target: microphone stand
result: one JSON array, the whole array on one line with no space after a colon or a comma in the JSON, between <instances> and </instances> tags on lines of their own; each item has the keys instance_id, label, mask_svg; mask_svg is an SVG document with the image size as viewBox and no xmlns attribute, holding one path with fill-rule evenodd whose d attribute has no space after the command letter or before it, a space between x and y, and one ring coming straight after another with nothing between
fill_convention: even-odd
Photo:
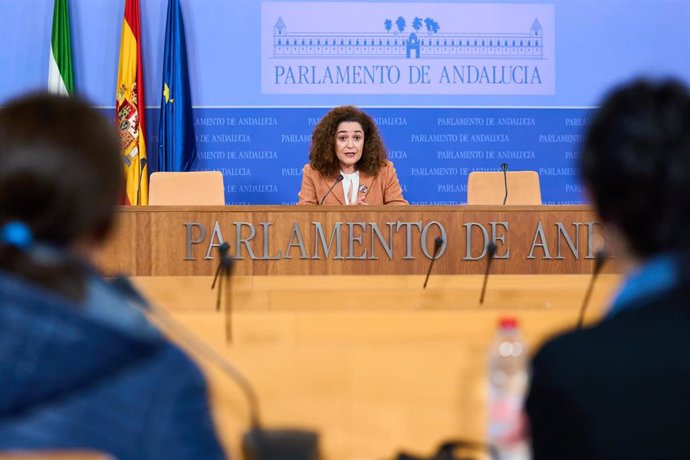
<instances>
[{"instance_id":1,"label":"microphone stand","mask_svg":"<svg viewBox=\"0 0 690 460\"><path fill-rule=\"evenodd\" d=\"M604 265L606 258L606 254L604 250L599 250L595 255L595 262L592 274L580 311L580 313L576 329L581 329L583 324L587 308L593 289L594 285L599 273Z\"/></svg>"},{"instance_id":2,"label":"microphone stand","mask_svg":"<svg viewBox=\"0 0 690 460\"><path fill-rule=\"evenodd\" d=\"M140 206L140 200L141 184L143 175L143 171L146 166L147 162L147 158L141 158L140 163L139 179L138 183L137 192L137 206Z\"/></svg>"},{"instance_id":3,"label":"microphone stand","mask_svg":"<svg viewBox=\"0 0 690 460\"><path fill-rule=\"evenodd\" d=\"M220 311L220 306L223 290L223 284L226 284L225 307L226 339L229 343L232 339L231 306L231 294L230 290L231 276L234 263L233 259L229 254L230 245L224 241L219 247L219 263L212 284L211 289L215 289L216 283L219 279L216 303L216 311Z\"/></svg>"},{"instance_id":4,"label":"microphone stand","mask_svg":"<svg viewBox=\"0 0 690 460\"><path fill-rule=\"evenodd\" d=\"M260 420L259 402L257 394L248 379L226 358L200 339L166 311L154 304L146 302L124 277L124 287L121 282L114 286L133 301L127 303L141 312L163 331L175 339L191 353L213 364L240 387L248 402L250 429L243 437L242 450L247 460L280 460L288 458L298 460L315 460L319 459L318 433L314 431L295 429L265 429ZM229 269L225 269L221 272L229 274Z\"/></svg>"},{"instance_id":5,"label":"microphone stand","mask_svg":"<svg viewBox=\"0 0 690 460\"><path fill-rule=\"evenodd\" d=\"M246 460L282 460L288 458L296 460L318 460L318 434L314 431L294 429L265 429L260 425L258 413L258 399L249 383L240 373L235 379L242 387L250 402L251 428L242 438L242 452ZM232 270L235 262L229 254L230 247L229 243L224 242L218 247L220 256L219 264L212 285L212 290L218 281L218 293L216 303L216 311L220 311L220 306L223 288L223 284L227 285L225 289L225 320L226 342L232 342L232 298L230 288ZM221 358L213 361L228 374L234 375L232 366Z\"/></svg>"},{"instance_id":6,"label":"microphone stand","mask_svg":"<svg viewBox=\"0 0 690 460\"><path fill-rule=\"evenodd\" d=\"M323 197L319 203L319 205L323 205L323 204L326 199L331 193L337 184L341 182L344 178L343 174L338 174L333 185L331 186L327 192Z\"/></svg>"},{"instance_id":7,"label":"microphone stand","mask_svg":"<svg viewBox=\"0 0 690 460\"><path fill-rule=\"evenodd\" d=\"M423 286L423 289L425 289L433 266L436 259L439 251L444 241L440 236L435 238L434 243L434 250L431 262L429 266Z\"/></svg>"},{"instance_id":8,"label":"microphone stand","mask_svg":"<svg viewBox=\"0 0 690 460\"><path fill-rule=\"evenodd\" d=\"M177 337L184 346L194 354L211 362L237 383L241 389L248 401L250 424L253 428L261 429L259 403L257 395L250 383L245 376L226 359L184 327L169 313L162 308L150 303L146 303L145 307L141 306L136 302L131 302L148 317L152 319L162 330L168 332ZM152 314L147 312L146 307Z\"/></svg>"},{"instance_id":9,"label":"microphone stand","mask_svg":"<svg viewBox=\"0 0 690 460\"><path fill-rule=\"evenodd\" d=\"M507 175L507 171L508 167L507 163L501 163L501 168L503 172L504 178L504 186L505 194L504 199L502 204L505 205L508 197L508 192Z\"/></svg>"},{"instance_id":10,"label":"microphone stand","mask_svg":"<svg viewBox=\"0 0 690 460\"><path fill-rule=\"evenodd\" d=\"M489 242L486 248L488 260L487 263L484 276L482 290L480 295L479 304L482 305L484 300L490 267L497 249L497 245L493 242Z\"/></svg>"}]
</instances>

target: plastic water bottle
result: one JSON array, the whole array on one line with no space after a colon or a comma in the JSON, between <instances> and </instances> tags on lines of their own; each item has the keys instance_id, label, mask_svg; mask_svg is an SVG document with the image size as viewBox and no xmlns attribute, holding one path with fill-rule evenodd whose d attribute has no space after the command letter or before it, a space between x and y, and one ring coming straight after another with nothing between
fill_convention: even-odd
<instances>
[{"instance_id":1,"label":"plastic water bottle","mask_svg":"<svg viewBox=\"0 0 690 460\"><path fill-rule=\"evenodd\" d=\"M525 423L522 409L528 382L528 363L527 350L519 330L517 319L509 317L500 318L497 332L489 354L488 375L488 442L496 448L501 460L519 460L528 459L530 455L525 433Z\"/></svg>"}]
</instances>

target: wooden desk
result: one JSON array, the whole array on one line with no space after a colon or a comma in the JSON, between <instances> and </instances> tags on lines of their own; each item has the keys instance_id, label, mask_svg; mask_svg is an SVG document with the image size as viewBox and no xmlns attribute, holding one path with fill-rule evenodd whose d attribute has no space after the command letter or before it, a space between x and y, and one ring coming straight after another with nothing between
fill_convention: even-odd
<instances>
[{"instance_id":1,"label":"wooden desk","mask_svg":"<svg viewBox=\"0 0 690 460\"><path fill-rule=\"evenodd\" d=\"M223 314L215 312L215 293L210 291L211 277L139 277L134 280L147 295L169 311L188 328L232 362L250 379L258 394L263 422L269 427L301 427L319 430L324 458L334 460L375 459L392 458L400 449L427 455L445 438L485 438L486 356L499 316L510 315L517 317L531 351L554 332L574 327L589 277L581 275L507 275L490 277L484 306L477 305L482 276L433 275L426 290L422 290L423 276L300 276L238 277L233 284L233 342L226 344ZM214 412L218 430L233 457L239 458L240 435L247 430L247 403L237 386L213 367L201 361L210 382ZM615 275L602 275L594 291L588 321L600 316L619 279Z\"/></svg>"},{"instance_id":2,"label":"wooden desk","mask_svg":"<svg viewBox=\"0 0 690 460\"><path fill-rule=\"evenodd\" d=\"M433 253L434 239L441 235L445 238L434 269L436 274L475 274L484 272L486 242L496 240L498 248L492 271L505 274L563 274L588 273L592 270L594 252L601 243L601 227L588 207L580 206L374 206L366 207L328 206L240 206L236 207L123 207L119 213L119 225L105 251L102 261L107 273L120 272L136 276L213 275L217 264L217 246L224 240L231 245L231 255L237 259L235 273L242 275L374 274L424 274Z\"/></svg>"}]
</instances>

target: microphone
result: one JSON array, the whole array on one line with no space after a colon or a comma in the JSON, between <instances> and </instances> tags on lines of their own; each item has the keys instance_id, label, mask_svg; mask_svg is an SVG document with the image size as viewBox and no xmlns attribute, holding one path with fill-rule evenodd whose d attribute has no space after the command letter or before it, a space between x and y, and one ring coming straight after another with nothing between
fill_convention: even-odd
<instances>
[{"instance_id":1,"label":"microphone","mask_svg":"<svg viewBox=\"0 0 690 460\"><path fill-rule=\"evenodd\" d=\"M220 274L224 275L226 270L232 270L234 262L232 258L228 255L230 247L229 243L223 242L218 248L220 256L218 265L212 284L211 288L213 291ZM220 306L222 287L222 282L219 287L216 304L216 311L220 311Z\"/></svg>"},{"instance_id":2,"label":"microphone","mask_svg":"<svg viewBox=\"0 0 690 460\"><path fill-rule=\"evenodd\" d=\"M243 437L243 452L246 460L278 460L288 458L296 460L318 460L320 456L318 446L318 435L315 431L287 429L263 429L260 419L259 402L256 392L249 381L232 363L201 340L165 310L145 300L125 277L117 277L110 284L131 300L128 304L140 311L165 333L176 340L194 355L211 363L240 387L248 402L250 429Z\"/></svg>"},{"instance_id":3,"label":"microphone","mask_svg":"<svg viewBox=\"0 0 690 460\"><path fill-rule=\"evenodd\" d=\"M494 257L497 250L496 244L492 241L487 244L486 248L487 256L488 258L484 276L482 289L479 301L479 305L483 304L490 268Z\"/></svg>"},{"instance_id":4,"label":"microphone","mask_svg":"<svg viewBox=\"0 0 690 460\"><path fill-rule=\"evenodd\" d=\"M200 357L205 359L212 363L239 386L247 399L249 406L250 423L254 427L260 427L258 398L252 386L240 371L221 355L198 338L164 309L146 300L132 284L128 279L122 276L118 276L108 283L131 301L128 303L147 317L162 331L177 339L186 349Z\"/></svg>"},{"instance_id":5,"label":"microphone","mask_svg":"<svg viewBox=\"0 0 690 460\"><path fill-rule=\"evenodd\" d=\"M580 313L576 329L580 329L583 324L586 311L596 279L602 268L606 260L607 253L603 250L596 251L594 266L590 280L580 311Z\"/></svg>"},{"instance_id":6,"label":"microphone","mask_svg":"<svg viewBox=\"0 0 690 460\"><path fill-rule=\"evenodd\" d=\"M320 456L318 446L318 433L311 431L290 429L266 430L261 427L258 414L258 400L248 381L241 374L237 373L244 385L243 389L254 408L251 412L251 426L249 431L243 435L242 448L243 455L246 460L281 460L287 458L298 460L318 460ZM219 254L219 263L211 288L213 289L218 281L218 293L216 301L216 310L219 312L224 282L227 286L225 296L225 320L226 342L232 342L232 313L231 278L234 261L229 254L230 246L227 242L222 242L218 248ZM229 371L235 369L221 357L221 361L215 363L223 370ZM224 369L223 365L228 367L232 369Z\"/></svg>"},{"instance_id":7,"label":"microphone","mask_svg":"<svg viewBox=\"0 0 690 460\"><path fill-rule=\"evenodd\" d=\"M324 196L319 203L319 205L323 205L323 204L325 200L329 195L337 184L341 182L344 178L342 174L339 173L335 180L334 184L332 185Z\"/></svg>"},{"instance_id":8,"label":"microphone","mask_svg":"<svg viewBox=\"0 0 690 460\"><path fill-rule=\"evenodd\" d=\"M502 204L505 205L507 200L508 194L507 174L508 164L506 163L502 163L501 166L501 170L503 171L504 181L504 188L505 192L504 199Z\"/></svg>"},{"instance_id":9,"label":"microphone","mask_svg":"<svg viewBox=\"0 0 690 460\"><path fill-rule=\"evenodd\" d=\"M234 261L229 254L230 246L227 242L223 242L218 248L219 252L219 263L212 284L211 289L215 289L216 282L220 279L216 301L216 311L220 311L220 306L224 282L227 285L225 299L225 315L226 337L226 341L230 342L232 339L232 324L231 320L232 310L232 301L230 289L231 277Z\"/></svg>"},{"instance_id":10,"label":"microphone","mask_svg":"<svg viewBox=\"0 0 690 460\"><path fill-rule=\"evenodd\" d=\"M443 238L439 236L435 238L434 243L434 249L432 258L429 266L423 286L423 289L425 289L432 269L434 263L437 257L439 251L444 242Z\"/></svg>"},{"instance_id":11,"label":"microphone","mask_svg":"<svg viewBox=\"0 0 690 460\"><path fill-rule=\"evenodd\" d=\"M141 183L143 175L143 171L146 166L147 162L147 158L141 158L140 163L140 169L139 174L140 172L137 190L137 206L141 205L140 204L140 199Z\"/></svg>"}]
</instances>

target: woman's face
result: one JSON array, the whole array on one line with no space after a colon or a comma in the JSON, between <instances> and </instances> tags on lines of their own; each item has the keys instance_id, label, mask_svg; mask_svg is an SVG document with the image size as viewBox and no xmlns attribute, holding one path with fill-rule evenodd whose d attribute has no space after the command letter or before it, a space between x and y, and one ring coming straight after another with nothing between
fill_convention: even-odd
<instances>
[{"instance_id":1,"label":"woman's face","mask_svg":"<svg viewBox=\"0 0 690 460\"><path fill-rule=\"evenodd\" d=\"M360 123L355 121L346 121L339 124L336 131L335 149L341 170L345 173L352 173L356 171L356 164L362 157L364 145L364 134L363 129Z\"/></svg>"}]
</instances>

